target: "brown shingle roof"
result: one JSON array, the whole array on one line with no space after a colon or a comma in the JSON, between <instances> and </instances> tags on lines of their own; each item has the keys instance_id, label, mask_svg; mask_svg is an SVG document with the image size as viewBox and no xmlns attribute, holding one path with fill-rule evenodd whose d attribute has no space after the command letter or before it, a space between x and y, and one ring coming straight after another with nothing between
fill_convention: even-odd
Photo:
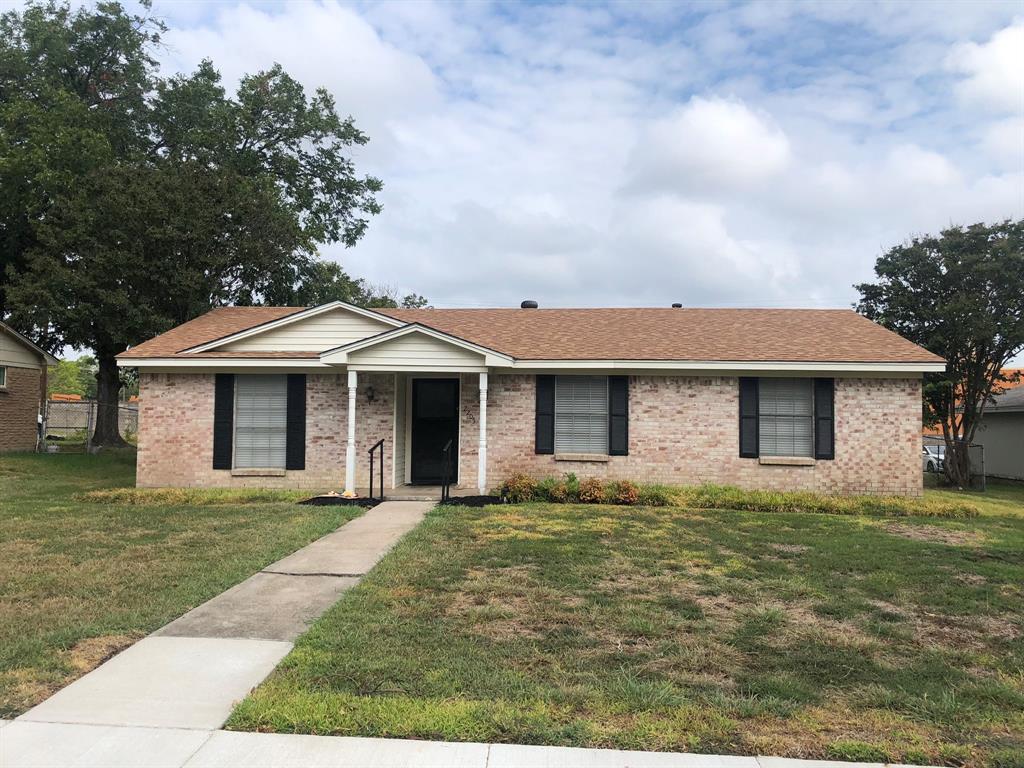
<instances>
[{"instance_id":1,"label":"brown shingle roof","mask_svg":"<svg viewBox=\"0 0 1024 768\"><path fill-rule=\"evenodd\" d=\"M596 309L386 309L379 312L405 322L416 322L522 360L626 360L844 362L936 363L942 359L849 310L779 309L602 308ZM301 308L255 307L220 308L121 354L121 359L170 356L195 346L297 312ZM316 357L317 351L288 353L229 353L231 357ZM211 350L202 357L228 356Z\"/></svg>"},{"instance_id":2,"label":"brown shingle roof","mask_svg":"<svg viewBox=\"0 0 1024 768\"><path fill-rule=\"evenodd\" d=\"M844 362L941 362L940 358L850 310L783 309L599 308L591 309L457 309L381 310L391 317L428 326L521 359L741 361Z\"/></svg>"}]
</instances>

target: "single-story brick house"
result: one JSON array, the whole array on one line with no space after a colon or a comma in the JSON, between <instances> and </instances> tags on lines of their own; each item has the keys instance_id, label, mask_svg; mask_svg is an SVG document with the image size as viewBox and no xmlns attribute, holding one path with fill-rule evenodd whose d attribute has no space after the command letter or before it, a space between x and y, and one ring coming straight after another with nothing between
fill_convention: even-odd
<instances>
[{"instance_id":1,"label":"single-story brick house","mask_svg":"<svg viewBox=\"0 0 1024 768\"><path fill-rule=\"evenodd\" d=\"M36 448L39 430L39 420L42 404L45 400L47 366L58 363L54 357L6 324L0 321L0 452L13 451L31 451Z\"/></svg>"},{"instance_id":2,"label":"single-story brick house","mask_svg":"<svg viewBox=\"0 0 1024 768\"><path fill-rule=\"evenodd\" d=\"M457 486L486 490L517 470L538 476L563 474L677 484L712 482L752 488L801 489L840 493L921 494L921 374L944 369L944 360L849 310L722 309L538 309L532 301L517 309L364 309L337 302L317 307L228 307L216 309L119 355L119 365L140 370L139 486L364 488L368 483L368 449L383 439L385 487L440 483L444 444L452 440L452 468Z\"/></svg>"}]
</instances>

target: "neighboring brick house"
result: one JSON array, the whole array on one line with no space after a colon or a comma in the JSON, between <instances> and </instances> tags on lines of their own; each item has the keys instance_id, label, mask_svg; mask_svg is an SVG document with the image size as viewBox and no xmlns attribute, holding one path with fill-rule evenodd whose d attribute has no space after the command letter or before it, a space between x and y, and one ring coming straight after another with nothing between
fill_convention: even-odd
<instances>
[{"instance_id":1,"label":"neighboring brick house","mask_svg":"<svg viewBox=\"0 0 1024 768\"><path fill-rule=\"evenodd\" d=\"M338 302L314 308L219 308L119 355L119 365L140 370L138 485L344 488L349 494L368 484L368 449L384 440L384 486L436 485L442 477L442 449L450 440L457 485L486 490L517 470L539 476L563 474L675 484L712 482L749 488L804 489L835 493L917 494L921 493L920 420L922 373L945 369L942 359L849 310L682 309L538 309L526 302L522 309L361 309Z\"/></svg>"},{"instance_id":2,"label":"neighboring brick house","mask_svg":"<svg viewBox=\"0 0 1024 768\"><path fill-rule=\"evenodd\" d=\"M36 449L40 409L45 396L47 366L56 364L56 359L5 324L0 321L0 452L15 451L30 451Z\"/></svg>"}]
</instances>

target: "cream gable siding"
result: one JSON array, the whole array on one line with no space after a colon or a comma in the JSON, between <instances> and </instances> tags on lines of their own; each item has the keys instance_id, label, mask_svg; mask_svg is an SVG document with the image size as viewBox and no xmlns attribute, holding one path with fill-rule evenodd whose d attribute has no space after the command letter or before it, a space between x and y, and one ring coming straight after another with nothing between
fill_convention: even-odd
<instances>
[{"instance_id":1,"label":"cream gable siding","mask_svg":"<svg viewBox=\"0 0 1024 768\"><path fill-rule=\"evenodd\" d=\"M347 363L350 369L372 371L409 371L446 372L486 370L484 355L432 337L423 333L408 333L401 336L350 352L347 357Z\"/></svg>"},{"instance_id":2,"label":"cream gable siding","mask_svg":"<svg viewBox=\"0 0 1024 768\"><path fill-rule=\"evenodd\" d=\"M38 353L28 348L19 340L0 328L0 366L4 366L41 369L42 364Z\"/></svg>"},{"instance_id":3,"label":"cream gable siding","mask_svg":"<svg viewBox=\"0 0 1024 768\"><path fill-rule=\"evenodd\" d=\"M311 351L320 352L367 338L392 329L392 325L341 308L301 320L236 341L217 348L221 350L254 352L265 351Z\"/></svg>"}]
</instances>

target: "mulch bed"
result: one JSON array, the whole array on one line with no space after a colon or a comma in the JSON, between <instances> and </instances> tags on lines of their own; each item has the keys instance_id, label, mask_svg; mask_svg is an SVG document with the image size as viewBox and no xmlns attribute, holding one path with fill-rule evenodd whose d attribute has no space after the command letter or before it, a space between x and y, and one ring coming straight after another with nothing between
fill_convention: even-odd
<instances>
[{"instance_id":1,"label":"mulch bed","mask_svg":"<svg viewBox=\"0 0 1024 768\"><path fill-rule=\"evenodd\" d=\"M369 509L382 502L380 499L373 499L360 497L354 498L349 498L336 495L320 495L298 502L298 504L316 506L356 506Z\"/></svg>"},{"instance_id":2,"label":"mulch bed","mask_svg":"<svg viewBox=\"0 0 1024 768\"><path fill-rule=\"evenodd\" d=\"M462 506L478 508L490 505L499 504L503 503L500 497L488 495L477 495L473 496L464 496L450 497L445 504L452 506Z\"/></svg>"}]
</instances>

